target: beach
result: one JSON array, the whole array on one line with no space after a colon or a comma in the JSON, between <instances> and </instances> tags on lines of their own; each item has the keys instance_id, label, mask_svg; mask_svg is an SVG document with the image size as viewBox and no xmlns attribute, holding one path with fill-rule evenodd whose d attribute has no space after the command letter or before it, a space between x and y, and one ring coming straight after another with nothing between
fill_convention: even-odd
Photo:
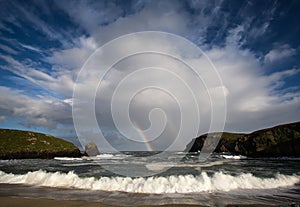
<instances>
[{"instance_id":1,"label":"beach","mask_svg":"<svg viewBox=\"0 0 300 207\"><path fill-rule=\"evenodd\" d=\"M29 206L32 207L54 207L52 206L59 207L114 207L113 205L109 205L100 203L98 202L94 202L67 200L57 200L38 198L40 199L26 198L6 197L0 197L0 206L7 207ZM161 207L177 207L181 206L192 207L201 207L198 205L191 205L181 204L183 205L177 204L171 204L167 205L161 205ZM150 207L150 205L145 205L143 206L139 206L142 207Z\"/></svg>"},{"instance_id":2,"label":"beach","mask_svg":"<svg viewBox=\"0 0 300 207\"><path fill-rule=\"evenodd\" d=\"M27 198L5 197L0 197L0 207L17 207L21 206L40 207L115 207L111 205L108 205L96 202L79 201L71 200L73 201L67 200L57 200L38 198L40 199ZM160 205L160 207L178 207L182 206L189 207L200 207L200 205L177 204L169 204L167 205ZM250 207L267 207L271 205L255 205L257 204L249 205L237 205L231 204L233 205L226 205L229 207L237 206ZM150 205L144 205L142 206L135 206L138 207L154 207ZM273 205L271 206L275 206L277 205Z\"/></svg>"}]
</instances>

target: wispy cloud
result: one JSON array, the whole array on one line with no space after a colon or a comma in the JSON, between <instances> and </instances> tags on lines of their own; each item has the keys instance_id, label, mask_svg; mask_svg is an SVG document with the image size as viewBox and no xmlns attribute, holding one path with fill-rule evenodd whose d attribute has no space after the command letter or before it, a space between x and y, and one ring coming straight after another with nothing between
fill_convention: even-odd
<instances>
[{"instance_id":1,"label":"wispy cloud","mask_svg":"<svg viewBox=\"0 0 300 207\"><path fill-rule=\"evenodd\" d=\"M7 64L3 66L2 65L2 69L5 69L29 81L47 90L51 90L56 92L59 94L65 95L67 97L71 97L74 84L74 78L75 80L74 74L70 72L67 70L63 70L62 68L58 71L49 71L50 75L37 69L33 68L25 63L17 60L9 56L0 55L0 59L1 58L7 62Z\"/></svg>"},{"instance_id":2,"label":"wispy cloud","mask_svg":"<svg viewBox=\"0 0 300 207\"><path fill-rule=\"evenodd\" d=\"M20 43L19 44L24 48L32 51L39 52L39 53L43 51L39 48L32 46Z\"/></svg>"},{"instance_id":3,"label":"wispy cloud","mask_svg":"<svg viewBox=\"0 0 300 207\"><path fill-rule=\"evenodd\" d=\"M64 27L56 28L40 17L48 14L47 18L55 18L52 13L48 10L47 6L43 6L37 7L38 3L34 4L27 4L21 1L17 1L11 2L6 1L0 3L3 8L1 11L0 28L10 32L11 33L15 33L11 26L13 25L25 31L29 29L34 29L34 31L40 32L47 37L48 40L52 40L56 41L60 43L65 47L69 47L72 43L69 37L75 33L67 30L69 29ZM38 48L23 44L25 47L28 46L27 49L33 49L34 52ZM27 28L25 29L23 28L25 22ZM28 35L28 32L25 32L24 35ZM43 1L44 4L47 4L47 2ZM7 22L9 26L5 26Z\"/></svg>"},{"instance_id":4,"label":"wispy cloud","mask_svg":"<svg viewBox=\"0 0 300 207\"><path fill-rule=\"evenodd\" d=\"M15 55L19 53L14 49L6 45L0 44L0 49L10 54Z\"/></svg>"}]
</instances>

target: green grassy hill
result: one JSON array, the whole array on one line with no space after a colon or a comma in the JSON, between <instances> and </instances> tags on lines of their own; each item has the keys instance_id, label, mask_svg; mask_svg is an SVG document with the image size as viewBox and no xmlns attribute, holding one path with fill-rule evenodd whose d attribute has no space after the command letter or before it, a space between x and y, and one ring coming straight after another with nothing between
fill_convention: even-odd
<instances>
[{"instance_id":1,"label":"green grassy hill","mask_svg":"<svg viewBox=\"0 0 300 207\"><path fill-rule=\"evenodd\" d=\"M6 129L0 129L0 159L9 159L32 158L52 158L58 156L76 157L81 156L80 150L73 144L64 140L48 135L43 134L34 132Z\"/></svg>"},{"instance_id":2,"label":"green grassy hill","mask_svg":"<svg viewBox=\"0 0 300 207\"><path fill-rule=\"evenodd\" d=\"M256 131L249 134L223 133L219 142L214 152L226 152L234 154L238 154L247 156L252 157L272 157L287 156L300 157L300 122L296 122L298 123L285 124L269 128ZM206 134L192 140L187 146L187 150L194 152L201 151L205 140L207 139L207 134Z\"/></svg>"}]
</instances>

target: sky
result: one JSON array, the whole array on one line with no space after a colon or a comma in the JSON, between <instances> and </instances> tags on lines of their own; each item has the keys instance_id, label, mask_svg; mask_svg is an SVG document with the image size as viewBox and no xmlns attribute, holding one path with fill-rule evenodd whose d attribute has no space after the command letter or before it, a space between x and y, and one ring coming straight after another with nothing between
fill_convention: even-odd
<instances>
[{"instance_id":1,"label":"sky","mask_svg":"<svg viewBox=\"0 0 300 207\"><path fill-rule=\"evenodd\" d=\"M73 93L79 73L88 59L98 48L123 35L145 31L155 31L171 33L182 37L199 47L213 63L222 81L221 89L225 91L226 105L226 116L224 131L241 132L248 132L267 127L300 120L300 12L300 0L277 1L273 0L251 0L247 1L233 0L150 1L146 0L130 1L41 1L7 1L1 0L0 5L0 127L36 131L54 135L80 145L74 126L72 113ZM197 101L200 105L201 122L197 135L208 132L210 120L209 98L205 93L203 85L197 83L196 76L179 64L164 58L151 55L123 61L110 70L96 91L95 105L97 121L106 140L115 147L121 150L161 150L172 142L174 131L168 124L172 123L175 130L179 128L179 113L173 98L159 90L151 89L140 92L131 103L131 121L143 131L149 127L149 112L154 108L160 108L165 111L168 129L163 132L161 138L164 141L141 143L126 140L117 128L110 110L113 91L121 80L133 71L132 65L138 66L148 62L155 63L155 66L164 66L169 68L169 72L176 71L180 79L184 79L195 92ZM141 74L138 78L130 81L131 86L139 86L144 80L151 79L176 92L180 101L184 100L183 107L190 108L189 114L193 114L191 104L185 97L186 93L178 88L180 84L160 72L152 70L149 74ZM106 55L110 57L120 53L125 49L141 49L152 46L174 52L171 42L161 45L146 39L140 39L130 45L121 45ZM124 104L129 94L125 90L117 99L116 111L122 113ZM180 50L177 54L190 63L204 67L203 57L190 59ZM182 141L183 146L194 137L187 137ZM196 122L192 119L187 123L192 125ZM103 64L96 61L96 65ZM90 120L86 120L87 126Z\"/></svg>"}]
</instances>

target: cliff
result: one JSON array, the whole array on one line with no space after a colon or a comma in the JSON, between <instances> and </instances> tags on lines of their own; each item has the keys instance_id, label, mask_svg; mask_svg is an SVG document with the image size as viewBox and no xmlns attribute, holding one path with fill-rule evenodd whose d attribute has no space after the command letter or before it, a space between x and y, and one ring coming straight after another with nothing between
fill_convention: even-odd
<instances>
[{"instance_id":1,"label":"cliff","mask_svg":"<svg viewBox=\"0 0 300 207\"><path fill-rule=\"evenodd\" d=\"M250 157L281 157L283 156L300 157L300 122L295 123L286 124L273 127L256 131L249 134L223 133L219 142L214 152L225 152L242 155ZM192 140L187 146L187 150L190 149L189 151L194 152L201 151L203 144L207 137L207 134L206 134Z\"/></svg>"},{"instance_id":2,"label":"cliff","mask_svg":"<svg viewBox=\"0 0 300 207\"><path fill-rule=\"evenodd\" d=\"M81 156L80 150L73 144L64 140L48 135L43 134L34 132L6 129L0 129L0 159L14 159L37 158L44 158L48 159L59 156L64 157L77 157Z\"/></svg>"}]
</instances>

